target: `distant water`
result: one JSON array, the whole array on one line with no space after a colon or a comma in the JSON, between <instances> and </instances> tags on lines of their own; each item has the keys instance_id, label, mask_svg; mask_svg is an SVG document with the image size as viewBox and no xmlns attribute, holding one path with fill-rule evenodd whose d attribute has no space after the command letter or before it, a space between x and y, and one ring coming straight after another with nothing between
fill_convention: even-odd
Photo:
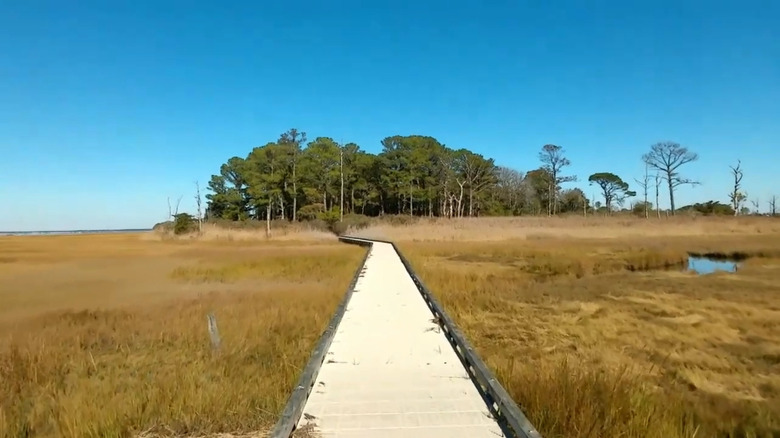
<instances>
[{"instance_id":1,"label":"distant water","mask_svg":"<svg viewBox=\"0 0 780 438\"><path fill-rule=\"evenodd\" d=\"M691 256L688 260L688 269L702 275L713 273L717 271L736 272L739 267L739 263L733 260L719 260L703 257L695 257Z\"/></svg>"},{"instance_id":2,"label":"distant water","mask_svg":"<svg viewBox=\"0 0 780 438\"><path fill-rule=\"evenodd\" d=\"M151 231L151 228L147 228L143 229L108 229L86 230L71 230L49 231L0 231L0 236L13 236L36 235L66 235L89 234L106 234L119 233L140 232Z\"/></svg>"}]
</instances>

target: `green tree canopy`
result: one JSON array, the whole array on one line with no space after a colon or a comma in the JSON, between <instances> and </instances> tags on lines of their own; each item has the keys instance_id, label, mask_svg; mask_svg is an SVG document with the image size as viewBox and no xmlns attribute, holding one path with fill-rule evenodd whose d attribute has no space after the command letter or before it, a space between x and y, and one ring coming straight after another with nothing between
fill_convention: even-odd
<instances>
[{"instance_id":1,"label":"green tree canopy","mask_svg":"<svg viewBox=\"0 0 780 438\"><path fill-rule=\"evenodd\" d=\"M613 173L607 172L601 172L590 175L588 180L591 184L595 184L600 187L605 202L605 206L608 212L612 211L613 202L622 205L625 199L636 195L635 191L630 191L628 183L624 182L620 177Z\"/></svg>"},{"instance_id":2,"label":"green tree canopy","mask_svg":"<svg viewBox=\"0 0 780 438\"><path fill-rule=\"evenodd\" d=\"M560 145L548 144L543 146L539 155L541 167L525 171L497 165L493 159L465 148L451 148L433 137L422 135L394 135L382 139L379 153L369 153L356 143L341 144L330 137L317 137L308 143L306 133L293 128L279 135L276 140L251 149L245 157L230 157L208 183L206 217L231 220L264 219L269 222L274 219L297 220L299 211L307 219L338 210L343 198L343 212L370 215L399 214L423 216L458 217L493 215L584 213L590 208L589 201L581 189L575 187L564 190L560 185L576 181L576 177L564 175L565 168L571 164ZM590 175L589 182L599 186L608 209L635 194L621 178L609 171Z\"/></svg>"}]
</instances>

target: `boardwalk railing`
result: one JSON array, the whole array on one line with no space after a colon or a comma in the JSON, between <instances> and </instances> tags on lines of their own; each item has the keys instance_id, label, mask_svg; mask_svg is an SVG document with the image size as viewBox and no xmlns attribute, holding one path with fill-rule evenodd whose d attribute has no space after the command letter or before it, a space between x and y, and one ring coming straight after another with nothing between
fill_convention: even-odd
<instances>
[{"instance_id":1,"label":"boardwalk railing","mask_svg":"<svg viewBox=\"0 0 780 438\"><path fill-rule=\"evenodd\" d=\"M390 244L399 256L407 272L414 282L422 297L441 327L442 331L466 370L488 407L507 436L518 438L541 438L541 436L476 352L455 323L413 270L409 262L393 242L344 236L338 239L345 243L369 247L375 242ZM319 370L363 268L369 251L359 267L345 296L313 352L279 420L271 433L270 438L290 438L301 415L310 392L315 382Z\"/></svg>"}]
</instances>

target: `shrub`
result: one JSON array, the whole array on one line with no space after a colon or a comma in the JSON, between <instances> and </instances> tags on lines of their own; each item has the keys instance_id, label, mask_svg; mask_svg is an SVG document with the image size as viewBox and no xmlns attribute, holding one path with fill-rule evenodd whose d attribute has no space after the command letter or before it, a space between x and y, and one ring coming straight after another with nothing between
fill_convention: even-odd
<instances>
[{"instance_id":1,"label":"shrub","mask_svg":"<svg viewBox=\"0 0 780 438\"><path fill-rule=\"evenodd\" d=\"M649 201L646 203L648 207L645 207L645 201L635 203L632 209L632 213L637 216L644 217L646 211L651 214L653 211L653 204Z\"/></svg>"},{"instance_id":2,"label":"shrub","mask_svg":"<svg viewBox=\"0 0 780 438\"><path fill-rule=\"evenodd\" d=\"M349 227L346 224L346 222L340 222L338 221L329 226L329 230L338 236L344 235L347 231Z\"/></svg>"},{"instance_id":3,"label":"shrub","mask_svg":"<svg viewBox=\"0 0 780 438\"><path fill-rule=\"evenodd\" d=\"M174 234L178 235L183 234L197 230L197 223L194 217L187 213L180 213L174 216L173 226L173 230Z\"/></svg>"},{"instance_id":4,"label":"shrub","mask_svg":"<svg viewBox=\"0 0 780 438\"><path fill-rule=\"evenodd\" d=\"M316 219L320 216L319 215L325 212L324 205L322 204L310 204L302 207L298 210L296 214L296 218L303 221L308 221Z\"/></svg>"},{"instance_id":5,"label":"shrub","mask_svg":"<svg viewBox=\"0 0 780 438\"><path fill-rule=\"evenodd\" d=\"M355 229L361 229L366 228L373 224L374 220L368 216L357 214L346 214L343 218L343 222L347 227Z\"/></svg>"},{"instance_id":6,"label":"shrub","mask_svg":"<svg viewBox=\"0 0 780 438\"><path fill-rule=\"evenodd\" d=\"M312 230L328 232L332 230L329 225L323 221L319 219L314 219L312 220L308 220L304 222L307 227Z\"/></svg>"},{"instance_id":7,"label":"shrub","mask_svg":"<svg viewBox=\"0 0 780 438\"><path fill-rule=\"evenodd\" d=\"M357 229L365 228L372 224L372 219L365 215L353 214L345 214L342 219L338 208L331 209L332 210L320 213L317 220L307 222L314 224L315 223L324 224L327 228L330 231L337 235L342 235L347 232L350 228Z\"/></svg>"},{"instance_id":8,"label":"shrub","mask_svg":"<svg viewBox=\"0 0 780 438\"><path fill-rule=\"evenodd\" d=\"M212 224L220 228L229 229L252 230L264 230L266 226L265 220L248 219L242 220L216 219L211 219L206 223Z\"/></svg>"},{"instance_id":9,"label":"shrub","mask_svg":"<svg viewBox=\"0 0 780 438\"><path fill-rule=\"evenodd\" d=\"M153 231L165 233L172 231L173 226L173 222L169 221L164 222L157 223L152 227Z\"/></svg>"},{"instance_id":10,"label":"shrub","mask_svg":"<svg viewBox=\"0 0 780 438\"><path fill-rule=\"evenodd\" d=\"M328 211L321 212L318 216L318 218L328 224L329 227L333 227L335 223L339 222L341 216L340 211L337 207Z\"/></svg>"}]
</instances>

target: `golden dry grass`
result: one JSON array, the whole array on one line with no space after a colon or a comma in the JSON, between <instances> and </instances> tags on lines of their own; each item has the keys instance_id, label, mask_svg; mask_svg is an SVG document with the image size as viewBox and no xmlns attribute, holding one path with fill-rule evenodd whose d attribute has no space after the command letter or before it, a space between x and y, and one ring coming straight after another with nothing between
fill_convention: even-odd
<instances>
[{"instance_id":1,"label":"golden dry grass","mask_svg":"<svg viewBox=\"0 0 780 438\"><path fill-rule=\"evenodd\" d=\"M244 225L231 227L232 222L204 223L202 229L199 233L191 233L177 236L169 232L163 232L145 233L144 238L152 240L184 240L241 242L250 241L312 241L335 242L339 239L331 232L302 223L290 223L282 220L272 221L272 229L270 239L265 233L265 222L257 221L238 223ZM251 227L245 226L251 223Z\"/></svg>"},{"instance_id":2,"label":"golden dry grass","mask_svg":"<svg viewBox=\"0 0 780 438\"><path fill-rule=\"evenodd\" d=\"M364 251L360 248L298 234L267 242L252 238L210 238L199 240L161 240L152 234L106 235L0 237L0 437L42 436L87 437L164 436L197 436L221 433L258 434L275 422L308 356L349 283ZM210 311L216 315L223 345L217 354L211 350L205 317Z\"/></svg>"},{"instance_id":3,"label":"golden dry grass","mask_svg":"<svg viewBox=\"0 0 780 438\"><path fill-rule=\"evenodd\" d=\"M354 234L397 240L416 268L545 437L642 437L779 436L780 407L780 221L763 218L679 218L647 221L627 218L573 218L504 218L448 221L424 220L409 226L377 225ZM18 237L0 238L0 436L230 436L260 436L276 419L312 347L344 291L363 251L357 247L337 244L330 235L281 231L267 242L262 231L212 229L199 238L168 239L156 234L126 235ZM697 277L678 270L689 252L741 252L762 257L748 260L738 273ZM205 314L215 312L224 344L218 355L210 351Z\"/></svg>"},{"instance_id":4,"label":"golden dry grass","mask_svg":"<svg viewBox=\"0 0 780 438\"><path fill-rule=\"evenodd\" d=\"M400 246L422 278L476 346L477 350L545 437L780 437L780 221L767 218L677 218L663 221L613 218L552 218L546 226L547 219L496 219L459 221L454 229L437 222L397 228L368 229L363 233L401 241ZM747 260L737 273L700 276L680 270L689 252L745 253L759 257Z\"/></svg>"},{"instance_id":5,"label":"golden dry grass","mask_svg":"<svg viewBox=\"0 0 780 438\"><path fill-rule=\"evenodd\" d=\"M354 236L399 241L503 241L509 239L521 239L530 240L544 238L572 239L591 238L657 237L711 235L747 235L780 233L780 220L758 217L699 217L681 216L659 219L652 218L648 220L627 216L618 215L610 217L598 216L525 217L462 218L458 219L425 218L405 221L405 226L389 221L376 223L366 228L349 230L346 234Z\"/></svg>"}]
</instances>

